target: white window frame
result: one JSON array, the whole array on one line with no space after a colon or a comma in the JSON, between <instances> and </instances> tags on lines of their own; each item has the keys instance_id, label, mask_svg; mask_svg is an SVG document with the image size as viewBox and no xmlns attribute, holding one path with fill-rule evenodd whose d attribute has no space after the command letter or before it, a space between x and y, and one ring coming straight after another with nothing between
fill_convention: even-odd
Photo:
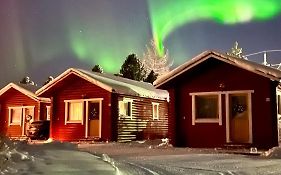
<instances>
[{"instance_id":1,"label":"white window frame","mask_svg":"<svg viewBox=\"0 0 281 175\"><path fill-rule=\"evenodd\" d=\"M123 100L118 101L118 105L119 117L121 116L119 115L125 115L120 113L119 105L120 101L122 103L131 103L130 108L130 116L126 115L125 114L126 118L128 118L132 120L133 116L132 113L133 99L127 98L123 98Z\"/></svg>"},{"instance_id":2,"label":"white window frame","mask_svg":"<svg viewBox=\"0 0 281 175\"><path fill-rule=\"evenodd\" d=\"M51 106L46 106L46 120L50 120L51 112Z\"/></svg>"},{"instance_id":3,"label":"white window frame","mask_svg":"<svg viewBox=\"0 0 281 175\"><path fill-rule=\"evenodd\" d=\"M217 124L222 125L222 96L222 92L197 92L193 93L190 93L190 94L192 97L192 125L195 125L197 123L219 123ZM196 96L207 96L210 95L217 95L218 97L218 109L219 117L214 119L213 118L207 119L196 119L196 106L195 102Z\"/></svg>"},{"instance_id":4,"label":"white window frame","mask_svg":"<svg viewBox=\"0 0 281 175\"><path fill-rule=\"evenodd\" d=\"M24 135L25 131L25 119L26 115L25 117L26 113L25 115L25 109L31 108L33 111L33 116L30 122L34 121L35 115L35 106L16 106L12 107L8 107L9 112L8 125L9 126L14 126L16 125L22 127L22 135ZM18 123L11 123L12 113L11 111L14 109L21 109L20 118L20 122Z\"/></svg>"},{"instance_id":5,"label":"white window frame","mask_svg":"<svg viewBox=\"0 0 281 175\"><path fill-rule=\"evenodd\" d=\"M159 103L152 102L152 119L155 120L159 120ZM154 112L154 106L156 106L156 115Z\"/></svg>"},{"instance_id":6,"label":"white window frame","mask_svg":"<svg viewBox=\"0 0 281 175\"><path fill-rule=\"evenodd\" d=\"M13 125L17 125L22 126L22 122L23 112L23 107L21 106L18 106L14 107L8 107L9 113L8 124L9 126ZM21 109L20 116L20 121L16 123L11 123L12 119L12 110L16 110L14 109Z\"/></svg>"},{"instance_id":7,"label":"white window frame","mask_svg":"<svg viewBox=\"0 0 281 175\"><path fill-rule=\"evenodd\" d=\"M70 124L81 123L83 126L84 122L84 101L86 101L82 99L79 99L75 100L64 100L65 104L65 126L66 124ZM68 120L69 116L69 104L71 103L82 103L82 110L83 114L82 115L82 119L80 120Z\"/></svg>"}]
</instances>

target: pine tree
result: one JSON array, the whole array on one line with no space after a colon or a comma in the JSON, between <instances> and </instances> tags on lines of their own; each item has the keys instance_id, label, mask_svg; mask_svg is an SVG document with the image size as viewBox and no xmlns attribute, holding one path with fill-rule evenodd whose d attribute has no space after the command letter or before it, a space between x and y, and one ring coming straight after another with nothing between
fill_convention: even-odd
<instances>
[{"instance_id":1,"label":"pine tree","mask_svg":"<svg viewBox=\"0 0 281 175\"><path fill-rule=\"evenodd\" d=\"M19 83L21 84L28 85L32 85L37 86L37 84L33 83L35 82L31 80L30 77L27 76L23 78Z\"/></svg>"},{"instance_id":2,"label":"pine tree","mask_svg":"<svg viewBox=\"0 0 281 175\"><path fill-rule=\"evenodd\" d=\"M126 78L139 81L143 81L144 78L146 74L144 67L141 61L137 58L136 54L131 54L129 55L128 55L125 61L121 67L120 72L124 78Z\"/></svg>"},{"instance_id":3,"label":"pine tree","mask_svg":"<svg viewBox=\"0 0 281 175\"><path fill-rule=\"evenodd\" d=\"M95 65L92 69L93 72L96 72L103 73L103 70L101 66L97 64L98 65Z\"/></svg>"},{"instance_id":4,"label":"pine tree","mask_svg":"<svg viewBox=\"0 0 281 175\"><path fill-rule=\"evenodd\" d=\"M54 80L55 79L51 76L50 75L46 81L45 81L43 85L45 85Z\"/></svg>"},{"instance_id":5,"label":"pine tree","mask_svg":"<svg viewBox=\"0 0 281 175\"><path fill-rule=\"evenodd\" d=\"M153 84L153 82L157 79L158 75L159 74L156 74L152 69L151 71L145 79L144 82L147 82Z\"/></svg>"},{"instance_id":6,"label":"pine tree","mask_svg":"<svg viewBox=\"0 0 281 175\"><path fill-rule=\"evenodd\" d=\"M151 72L152 69L158 76L159 76L163 75L169 72L172 65L172 63L168 63L169 59L168 51L166 51L166 53L162 57L158 54L155 43L153 40L151 40L150 45L150 47L146 46L147 49L143 56L142 62L146 71L147 72Z\"/></svg>"}]
</instances>

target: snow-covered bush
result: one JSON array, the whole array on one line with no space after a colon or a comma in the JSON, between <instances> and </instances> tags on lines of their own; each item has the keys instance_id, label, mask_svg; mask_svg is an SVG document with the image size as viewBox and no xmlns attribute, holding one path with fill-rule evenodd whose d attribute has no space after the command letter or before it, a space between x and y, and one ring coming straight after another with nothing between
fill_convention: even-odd
<instances>
[{"instance_id":1,"label":"snow-covered bush","mask_svg":"<svg viewBox=\"0 0 281 175\"><path fill-rule=\"evenodd\" d=\"M281 159L281 148L279 147L274 147L270 149L262 154L262 156L269 158L272 158Z\"/></svg>"},{"instance_id":2,"label":"snow-covered bush","mask_svg":"<svg viewBox=\"0 0 281 175\"><path fill-rule=\"evenodd\" d=\"M19 149L21 146L26 145L26 142L16 141L12 141L6 137L2 136L0 136L0 174L5 174L9 173L9 174L13 173L17 173L17 170L10 167L17 162L22 161L30 160L32 161L34 160L33 156L31 156L27 153L29 152L25 152Z\"/></svg>"}]
</instances>

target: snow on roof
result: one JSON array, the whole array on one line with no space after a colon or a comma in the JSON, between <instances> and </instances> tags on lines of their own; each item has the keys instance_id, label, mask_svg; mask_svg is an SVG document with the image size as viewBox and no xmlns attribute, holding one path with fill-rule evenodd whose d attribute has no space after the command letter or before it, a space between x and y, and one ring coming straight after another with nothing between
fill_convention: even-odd
<instances>
[{"instance_id":1,"label":"snow on roof","mask_svg":"<svg viewBox=\"0 0 281 175\"><path fill-rule=\"evenodd\" d=\"M230 64L241 68L252 72L262 76L266 77L275 81L279 81L280 83L281 77L281 71L277 69L244 59L231 56L224 54L219 53L215 51L205 51L197 56L178 67L166 74L158 78L154 83L155 86L158 87L166 83L176 77L185 72L204 61L210 58L214 58Z\"/></svg>"},{"instance_id":2,"label":"snow on roof","mask_svg":"<svg viewBox=\"0 0 281 175\"><path fill-rule=\"evenodd\" d=\"M36 89L38 89L38 87L34 86L31 87L31 85L26 85L26 86L21 84L11 83L10 83L4 87L0 90L0 96L1 96L10 89L13 88L18 91L27 96L35 100L36 101L46 102L50 102L50 99L47 98L37 97L34 92L35 92Z\"/></svg>"},{"instance_id":3,"label":"snow on roof","mask_svg":"<svg viewBox=\"0 0 281 175\"><path fill-rule=\"evenodd\" d=\"M85 74L86 74L94 79L99 81L111 87L112 87L113 91L119 94L123 94L137 96L153 98L160 99L168 99L168 92L165 90L156 89L152 84L144 82L137 81L110 74L93 72L88 71L80 69L77 70Z\"/></svg>"},{"instance_id":4,"label":"snow on roof","mask_svg":"<svg viewBox=\"0 0 281 175\"><path fill-rule=\"evenodd\" d=\"M80 69L70 68L57 77L52 81L36 91L36 94L39 95L43 93L49 89L57 83L69 75L74 73L76 75L102 88L110 92L121 94L136 96L152 98L159 99L164 99L168 100L169 95L167 91L158 89L155 88L152 84L143 82L136 81L121 77L109 74L103 73L91 72L86 70Z\"/></svg>"}]
</instances>

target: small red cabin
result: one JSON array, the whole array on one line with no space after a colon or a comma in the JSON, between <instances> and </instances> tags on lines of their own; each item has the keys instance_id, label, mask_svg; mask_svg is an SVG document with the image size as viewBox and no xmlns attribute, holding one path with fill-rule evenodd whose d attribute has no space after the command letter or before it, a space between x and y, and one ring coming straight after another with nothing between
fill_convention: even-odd
<instances>
[{"instance_id":1,"label":"small red cabin","mask_svg":"<svg viewBox=\"0 0 281 175\"><path fill-rule=\"evenodd\" d=\"M161 138L166 137L168 130L168 92L166 91L157 89L151 84L135 81L120 77L103 73L91 72L79 69L70 68L37 91L36 94L41 97L47 97L51 98L52 104L51 110L50 133L50 137L56 140L67 141L71 141L89 139L93 139L127 141L140 139L157 138Z\"/></svg>"},{"instance_id":2,"label":"small red cabin","mask_svg":"<svg viewBox=\"0 0 281 175\"><path fill-rule=\"evenodd\" d=\"M154 83L157 88L168 90L170 95L169 112L169 132L174 144L178 146L199 147L219 147L235 145L251 146L268 148L278 145L278 137L277 102L276 98L278 87L281 77L281 71L273 68L256 63L240 58L222 54L212 51L206 51L160 78Z\"/></svg>"},{"instance_id":3,"label":"small red cabin","mask_svg":"<svg viewBox=\"0 0 281 175\"><path fill-rule=\"evenodd\" d=\"M32 89L34 89L34 86L26 85L18 85L14 83L10 83L0 90L0 134L8 136L12 138L18 138L26 136L26 129L27 123L26 125L27 119L26 121L27 116L31 118L30 122L40 120L47 120L50 108L50 100L46 98L40 98L35 95Z\"/></svg>"}]
</instances>

